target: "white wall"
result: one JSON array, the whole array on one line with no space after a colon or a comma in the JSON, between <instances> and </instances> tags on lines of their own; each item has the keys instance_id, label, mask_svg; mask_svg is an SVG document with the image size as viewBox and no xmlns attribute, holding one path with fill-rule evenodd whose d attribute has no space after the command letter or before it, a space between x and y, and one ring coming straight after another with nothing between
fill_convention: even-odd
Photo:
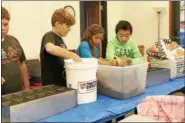
<instances>
[{"instance_id":1,"label":"white wall","mask_svg":"<svg viewBox=\"0 0 185 123\"><path fill-rule=\"evenodd\" d=\"M41 39L44 33L51 30L51 26L50 22L51 16L54 10L58 8L63 7L66 5L71 5L75 8L76 12L76 24L72 27L72 31L68 34L67 38L64 39L69 49L76 49L80 42L80 18L79 1L3 1L3 6L7 8L10 12L11 16L10 29L9 33L17 37L25 51L27 59L34 58L38 58L39 56ZM165 38L169 38L169 1L111 1L107 1L108 33L108 40L112 39L115 35L115 26L119 20L126 20L130 21L133 26L133 33L132 38L139 44L144 44L147 48L154 43L157 39L157 13L153 9L153 7L158 6L163 6L165 9L161 16L161 37Z\"/></svg>"},{"instance_id":2,"label":"white wall","mask_svg":"<svg viewBox=\"0 0 185 123\"><path fill-rule=\"evenodd\" d=\"M76 12L76 23L71 29L71 31L66 38L64 38L65 42L68 47L68 49L76 49L78 46L80 42L80 20L79 5L79 1L2 1L2 6L8 9L11 15L10 26L9 34L10 34L16 37L20 42L25 52L27 59L38 58L39 58L39 54L40 50L42 36L47 32L52 30L51 21L51 16L55 9L63 7L66 5L71 5L75 8Z\"/></svg>"},{"instance_id":3,"label":"white wall","mask_svg":"<svg viewBox=\"0 0 185 123\"><path fill-rule=\"evenodd\" d=\"M165 10L161 15L161 34L160 32L161 38L169 38L169 1L118 1L107 1L108 13L108 39L111 40L115 35L115 27L119 20L126 20L130 21L133 26L133 33L132 37L137 43L138 44L144 44L146 48L147 47L151 46L157 39L158 30L157 27L158 21L157 14L153 9L153 7L160 6L164 7L166 9Z\"/></svg>"},{"instance_id":4,"label":"white wall","mask_svg":"<svg viewBox=\"0 0 185 123\"><path fill-rule=\"evenodd\" d=\"M115 27L118 22L118 21L124 19L122 18L123 8L122 9L123 2L121 1L107 1L107 24L108 28L107 26L108 34L108 40L111 40L115 35Z\"/></svg>"}]
</instances>

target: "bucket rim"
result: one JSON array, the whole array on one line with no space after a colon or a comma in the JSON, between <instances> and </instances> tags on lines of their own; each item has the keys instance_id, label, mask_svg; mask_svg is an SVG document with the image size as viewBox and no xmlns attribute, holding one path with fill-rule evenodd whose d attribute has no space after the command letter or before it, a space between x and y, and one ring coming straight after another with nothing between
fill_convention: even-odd
<instances>
[{"instance_id":1,"label":"bucket rim","mask_svg":"<svg viewBox=\"0 0 185 123\"><path fill-rule=\"evenodd\" d=\"M63 61L67 64L75 64L73 63L77 64L81 64L94 63L98 63L98 59L94 58L82 58L82 62L76 62L71 59L67 59Z\"/></svg>"}]
</instances>

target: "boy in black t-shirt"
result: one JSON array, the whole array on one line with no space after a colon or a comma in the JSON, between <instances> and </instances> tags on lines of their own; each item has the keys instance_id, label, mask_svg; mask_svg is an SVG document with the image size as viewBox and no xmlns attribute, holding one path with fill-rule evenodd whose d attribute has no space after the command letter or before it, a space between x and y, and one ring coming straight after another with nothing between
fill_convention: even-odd
<instances>
[{"instance_id":1,"label":"boy in black t-shirt","mask_svg":"<svg viewBox=\"0 0 185 123\"><path fill-rule=\"evenodd\" d=\"M2 26L1 31L2 36L1 37L1 60L2 74L1 78L2 88L2 95L16 92L21 91L24 84L24 89L29 89L30 87L28 76L27 68L24 62L26 60L23 49L16 38L10 35L8 35L9 27L10 16L8 11L4 8L2 6L2 12L1 21Z\"/></svg>"},{"instance_id":2,"label":"boy in black t-shirt","mask_svg":"<svg viewBox=\"0 0 185 123\"><path fill-rule=\"evenodd\" d=\"M43 35L42 42L40 52L41 68L41 72L43 85L47 85L54 84L64 86L66 86L66 81L63 76L64 70L64 58L68 58L72 59L76 62L80 62L81 61L80 57L76 54L67 50L67 48L62 38L62 37L66 37L68 33L71 29L70 30L71 26L75 24L75 19L67 10L60 8L61 9L57 9L53 14L51 20L52 27L52 31L47 32L44 36Z\"/></svg>"}]
</instances>

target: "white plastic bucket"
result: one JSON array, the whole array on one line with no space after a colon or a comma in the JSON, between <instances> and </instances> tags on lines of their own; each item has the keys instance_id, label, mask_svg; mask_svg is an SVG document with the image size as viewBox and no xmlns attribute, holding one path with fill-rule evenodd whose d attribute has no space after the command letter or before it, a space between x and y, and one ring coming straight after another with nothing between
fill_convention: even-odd
<instances>
[{"instance_id":1,"label":"white plastic bucket","mask_svg":"<svg viewBox=\"0 0 185 123\"><path fill-rule=\"evenodd\" d=\"M96 74L98 66L98 60L94 58L84 58L83 57L82 62L75 62L71 59L65 60L66 75L67 83L67 87L68 87L72 88L77 89L77 100L78 104L90 103L96 101L97 99L97 83Z\"/></svg>"}]
</instances>

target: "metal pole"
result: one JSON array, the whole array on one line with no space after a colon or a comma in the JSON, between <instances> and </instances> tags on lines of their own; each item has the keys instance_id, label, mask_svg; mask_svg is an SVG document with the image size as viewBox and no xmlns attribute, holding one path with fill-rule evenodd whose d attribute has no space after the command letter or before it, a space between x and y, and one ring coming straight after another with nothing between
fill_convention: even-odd
<instances>
[{"instance_id":1,"label":"metal pole","mask_svg":"<svg viewBox=\"0 0 185 123\"><path fill-rule=\"evenodd\" d=\"M162 12L157 12L158 14L158 41L160 38L160 13Z\"/></svg>"}]
</instances>

